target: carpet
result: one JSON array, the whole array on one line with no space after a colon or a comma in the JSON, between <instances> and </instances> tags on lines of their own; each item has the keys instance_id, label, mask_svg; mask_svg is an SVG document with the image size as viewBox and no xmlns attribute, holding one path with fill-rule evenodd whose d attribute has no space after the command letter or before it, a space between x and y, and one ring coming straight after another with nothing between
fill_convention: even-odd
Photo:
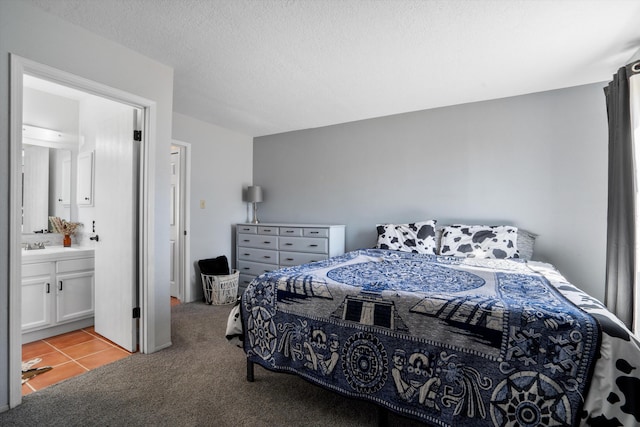
<instances>
[{"instance_id":1,"label":"carpet","mask_svg":"<svg viewBox=\"0 0 640 427\"><path fill-rule=\"evenodd\" d=\"M25 396L21 405L0 415L0 425L7 426L234 426L377 426L377 408L368 402L346 398L313 385L293 375L271 372L257 366L255 371L256 379L252 384L246 381L246 359L242 350L228 343L224 337L227 318L232 306L218 306L197 302L172 306L172 347L152 354L136 354ZM418 426L423 424L390 414L389 426Z\"/></svg>"}]
</instances>

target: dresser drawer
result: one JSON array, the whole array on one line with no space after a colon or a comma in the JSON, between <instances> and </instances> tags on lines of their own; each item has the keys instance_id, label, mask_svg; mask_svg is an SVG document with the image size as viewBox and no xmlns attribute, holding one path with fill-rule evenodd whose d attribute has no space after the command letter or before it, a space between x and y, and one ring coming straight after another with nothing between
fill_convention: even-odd
<instances>
[{"instance_id":1,"label":"dresser drawer","mask_svg":"<svg viewBox=\"0 0 640 427\"><path fill-rule=\"evenodd\" d=\"M49 275L51 272L52 262L46 262L42 263L22 264L22 277L29 277L45 275Z\"/></svg>"},{"instance_id":2,"label":"dresser drawer","mask_svg":"<svg viewBox=\"0 0 640 427\"><path fill-rule=\"evenodd\" d=\"M239 233L252 234L257 234L257 226L249 225L239 225L238 227L237 225L237 230Z\"/></svg>"},{"instance_id":3,"label":"dresser drawer","mask_svg":"<svg viewBox=\"0 0 640 427\"><path fill-rule=\"evenodd\" d=\"M245 274L240 274L239 277L238 287L243 291L244 291L253 279L256 276Z\"/></svg>"},{"instance_id":4,"label":"dresser drawer","mask_svg":"<svg viewBox=\"0 0 640 427\"><path fill-rule=\"evenodd\" d=\"M265 263L274 264L278 265L278 251L274 250L260 249L248 247L238 247L238 259L243 260Z\"/></svg>"},{"instance_id":5,"label":"dresser drawer","mask_svg":"<svg viewBox=\"0 0 640 427\"><path fill-rule=\"evenodd\" d=\"M249 247L258 248L273 249L277 249L278 236L263 235L239 234L237 243L239 247Z\"/></svg>"},{"instance_id":6,"label":"dresser drawer","mask_svg":"<svg viewBox=\"0 0 640 427\"><path fill-rule=\"evenodd\" d=\"M278 227L268 226L258 226L258 234L265 235L278 235L279 229Z\"/></svg>"},{"instance_id":7,"label":"dresser drawer","mask_svg":"<svg viewBox=\"0 0 640 427\"><path fill-rule=\"evenodd\" d=\"M297 237L302 237L303 233L303 229L302 228L294 227L280 227L280 235L282 236Z\"/></svg>"},{"instance_id":8,"label":"dresser drawer","mask_svg":"<svg viewBox=\"0 0 640 427\"><path fill-rule=\"evenodd\" d=\"M303 231L303 236L306 237L321 237L325 238L329 237L329 230L325 228L304 228Z\"/></svg>"},{"instance_id":9,"label":"dresser drawer","mask_svg":"<svg viewBox=\"0 0 640 427\"><path fill-rule=\"evenodd\" d=\"M278 248L285 251L298 251L303 252L324 253L328 253L328 239L320 238L290 237L280 237Z\"/></svg>"},{"instance_id":10,"label":"dresser drawer","mask_svg":"<svg viewBox=\"0 0 640 427\"><path fill-rule=\"evenodd\" d=\"M324 260L328 259L328 255L326 254L303 253L295 252L286 252L282 251L280 254L280 266L284 267L293 266Z\"/></svg>"},{"instance_id":11,"label":"dresser drawer","mask_svg":"<svg viewBox=\"0 0 640 427\"><path fill-rule=\"evenodd\" d=\"M83 259L78 259L59 261L57 263L57 273L71 272L75 271L88 270L94 270L94 258L81 258Z\"/></svg>"},{"instance_id":12,"label":"dresser drawer","mask_svg":"<svg viewBox=\"0 0 640 427\"><path fill-rule=\"evenodd\" d=\"M269 264L254 262L250 261L238 260L238 269L241 274L257 276L267 272L275 270L277 267L273 265Z\"/></svg>"}]
</instances>

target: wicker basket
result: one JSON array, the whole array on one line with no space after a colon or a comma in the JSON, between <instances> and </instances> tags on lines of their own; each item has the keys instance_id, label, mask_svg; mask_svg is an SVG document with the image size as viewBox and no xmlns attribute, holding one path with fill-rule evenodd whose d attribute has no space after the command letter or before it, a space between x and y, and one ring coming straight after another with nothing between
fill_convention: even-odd
<instances>
[{"instance_id":1,"label":"wicker basket","mask_svg":"<svg viewBox=\"0 0 640 427\"><path fill-rule=\"evenodd\" d=\"M205 299L208 304L222 305L235 303L237 298L239 275L239 271L234 269L230 275L213 275L201 274L204 295Z\"/></svg>"}]
</instances>

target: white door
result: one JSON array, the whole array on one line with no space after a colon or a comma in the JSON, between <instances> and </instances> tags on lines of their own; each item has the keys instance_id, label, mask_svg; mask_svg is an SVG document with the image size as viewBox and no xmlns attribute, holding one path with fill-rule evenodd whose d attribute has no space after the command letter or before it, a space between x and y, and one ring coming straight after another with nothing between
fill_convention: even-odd
<instances>
[{"instance_id":1,"label":"white door","mask_svg":"<svg viewBox=\"0 0 640 427\"><path fill-rule=\"evenodd\" d=\"M102 123L96 131L95 163L95 192L94 196L95 216L95 235L98 239L95 243L95 331L129 351L136 352L137 340L137 320L133 315L134 307L137 307L137 263L138 161L139 143L133 140L133 136L136 111L131 107L122 106L123 111L112 115Z\"/></svg>"},{"instance_id":2,"label":"white door","mask_svg":"<svg viewBox=\"0 0 640 427\"><path fill-rule=\"evenodd\" d=\"M170 164L171 169L170 202L170 254L171 258L170 273L170 296L181 299L179 287L181 275L180 250L180 245L179 226L181 218L180 203L181 198L180 189L180 178L181 174L180 167L181 163L180 156L180 148L173 150L172 148Z\"/></svg>"}]
</instances>

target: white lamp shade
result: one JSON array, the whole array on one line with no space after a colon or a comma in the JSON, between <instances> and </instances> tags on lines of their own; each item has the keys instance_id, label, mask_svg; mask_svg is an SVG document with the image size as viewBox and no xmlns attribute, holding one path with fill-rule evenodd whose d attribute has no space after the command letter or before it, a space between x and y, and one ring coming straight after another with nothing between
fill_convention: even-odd
<instances>
[{"instance_id":1,"label":"white lamp shade","mask_svg":"<svg viewBox=\"0 0 640 427\"><path fill-rule=\"evenodd\" d=\"M262 188L259 186L249 186L247 189L247 202L257 203L263 201L263 197Z\"/></svg>"}]
</instances>

